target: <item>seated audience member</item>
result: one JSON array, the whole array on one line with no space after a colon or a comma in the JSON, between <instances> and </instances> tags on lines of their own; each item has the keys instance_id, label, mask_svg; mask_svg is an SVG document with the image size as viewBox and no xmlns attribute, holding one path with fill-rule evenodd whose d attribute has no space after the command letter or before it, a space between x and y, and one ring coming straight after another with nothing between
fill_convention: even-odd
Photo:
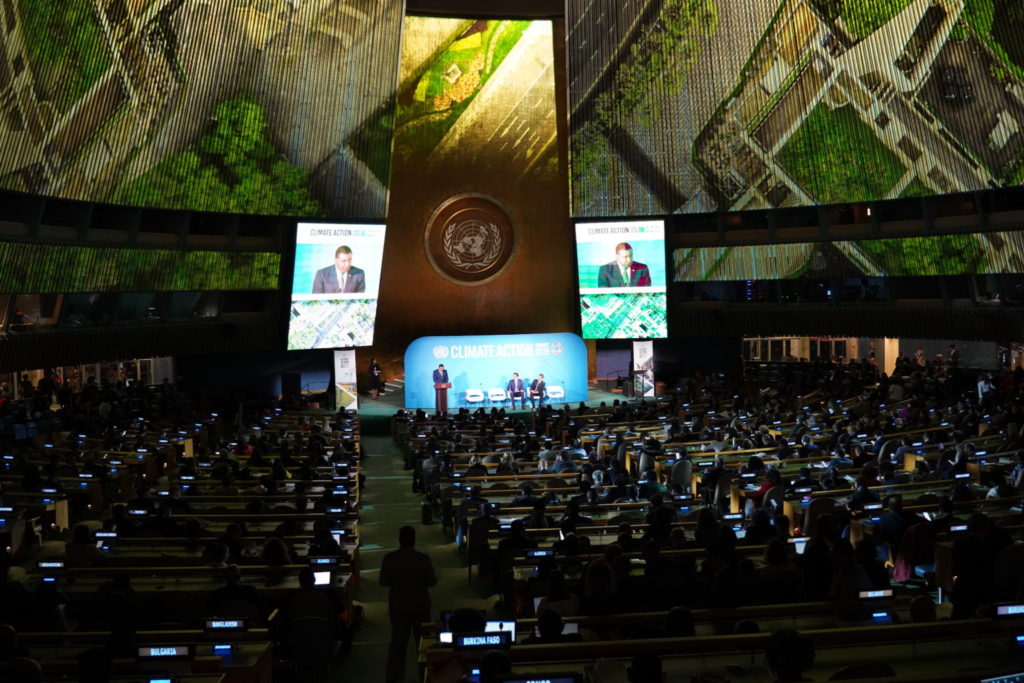
<instances>
[{"instance_id":1,"label":"seated audience member","mask_svg":"<svg viewBox=\"0 0 1024 683\"><path fill-rule=\"evenodd\" d=\"M630 683L662 683L664 676L661 660L657 654L651 653L641 653L634 656L631 664L627 672Z\"/></svg>"},{"instance_id":2,"label":"seated audience member","mask_svg":"<svg viewBox=\"0 0 1024 683\"><path fill-rule=\"evenodd\" d=\"M0 679L6 683L41 683L43 679L42 669L39 663L33 659L26 657L16 657L0 665Z\"/></svg>"},{"instance_id":3,"label":"seated audience member","mask_svg":"<svg viewBox=\"0 0 1024 683\"><path fill-rule=\"evenodd\" d=\"M508 654L505 652L497 650L490 650L483 655L479 662L478 666L480 670L480 683L498 683L499 678L511 673L512 669L512 664Z\"/></svg>"},{"instance_id":4,"label":"seated audience member","mask_svg":"<svg viewBox=\"0 0 1024 683\"><path fill-rule=\"evenodd\" d=\"M938 512L932 522L937 534L948 532L951 526L959 524L963 521L954 515L955 506L950 496L940 496L937 504L938 508Z\"/></svg>"},{"instance_id":5,"label":"seated audience member","mask_svg":"<svg viewBox=\"0 0 1024 683\"><path fill-rule=\"evenodd\" d=\"M866 538L859 541L854 548L856 560L865 573L874 589L884 589L889 588L891 581L889 572L885 565L889 550L883 545L878 543L873 539Z\"/></svg>"},{"instance_id":6,"label":"seated audience member","mask_svg":"<svg viewBox=\"0 0 1024 683\"><path fill-rule=\"evenodd\" d=\"M757 573L755 577L755 593L758 597L760 602L768 604L794 601L798 599L800 588L800 571L791 559L786 544L778 538L773 538L767 541L763 557L763 566Z\"/></svg>"},{"instance_id":7,"label":"seated audience member","mask_svg":"<svg viewBox=\"0 0 1024 683\"><path fill-rule=\"evenodd\" d=\"M848 496L845 502L846 507L851 510L859 510L863 508L865 504L879 502L880 498L878 494L870 488L870 483L865 477L861 476L856 479L853 492Z\"/></svg>"},{"instance_id":8,"label":"seated audience member","mask_svg":"<svg viewBox=\"0 0 1024 683\"><path fill-rule=\"evenodd\" d=\"M270 567L282 567L293 563L293 558L290 550L288 546L281 538L275 537L270 537L264 544L261 554L261 559L262 563ZM318 552L314 552L311 547L309 555L314 557L323 556Z\"/></svg>"},{"instance_id":9,"label":"seated audience member","mask_svg":"<svg viewBox=\"0 0 1024 683\"><path fill-rule=\"evenodd\" d=\"M592 665L585 667L586 679L587 683L628 683L628 668L624 663L614 660L601 658L596 660Z\"/></svg>"},{"instance_id":10,"label":"seated audience member","mask_svg":"<svg viewBox=\"0 0 1024 683\"><path fill-rule=\"evenodd\" d=\"M761 631L759 624L755 621L750 619L743 619L735 623L733 627L733 633L737 635L746 635L760 633Z\"/></svg>"},{"instance_id":11,"label":"seated audience member","mask_svg":"<svg viewBox=\"0 0 1024 683\"><path fill-rule=\"evenodd\" d=\"M527 637L522 643L527 644L551 644L573 642L580 642L581 638L578 633L570 634L563 634L564 624L561 615L553 609L545 608L538 612L537 623L537 634Z\"/></svg>"},{"instance_id":12,"label":"seated audience member","mask_svg":"<svg viewBox=\"0 0 1024 683\"><path fill-rule=\"evenodd\" d=\"M830 556L832 545L840 539L841 528L838 520L834 515L826 513L819 516L816 521L814 533L806 544L802 559L804 591L806 599L812 601L821 601L829 599L833 571Z\"/></svg>"},{"instance_id":13,"label":"seated audience member","mask_svg":"<svg viewBox=\"0 0 1024 683\"><path fill-rule=\"evenodd\" d=\"M600 558L592 561L588 564L584 573L583 586L583 593L580 603L580 615L593 616L615 614L621 611L622 606L619 600L614 570L611 563L606 558Z\"/></svg>"},{"instance_id":14,"label":"seated audience member","mask_svg":"<svg viewBox=\"0 0 1024 683\"><path fill-rule=\"evenodd\" d=\"M573 616L579 614L579 599L569 589L563 573L556 569L550 572L547 578L548 589L546 594L540 601L537 608L538 615L544 609L552 610L564 617Z\"/></svg>"},{"instance_id":15,"label":"seated audience member","mask_svg":"<svg viewBox=\"0 0 1024 683\"><path fill-rule=\"evenodd\" d=\"M894 494L887 497L887 511L881 515L877 525L880 538L892 546L895 553L898 549L904 533L910 527L925 522L925 519L916 514L903 509L903 500L901 495Z\"/></svg>"},{"instance_id":16,"label":"seated audience member","mask_svg":"<svg viewBox=\"0 0 1024 683\"><path fill-rule=\"evenodd\" d=\"M78 654L77 660L79 673L78 683L109 683L113 672L113 659L110 651L105 647L87 649Z\"/></svg>"},{"instance_id":17,"label":"seated audience member","mask_svg":"<svg viewBox=\"0 0 1024 683\"><path fill-rule=\"evenodd\" d=\"M838 539L832 546L830 557L833 569L832 583L829 596L831 600L842 601L853 601L858 598L860 591L872 590L873 586L867 574L857 562L853 547L847 539Z\"/></svg>"},{"instance_id":18,"label":"seated audience member","mask_svg":"<svg viewBox=\"0 0 1024 683\"><path fill-rule=\"evenodd\" d=\"M243 531L241 526L235 522L227 525L224 534L217 539L217 542L221 543L227 546L229 550L229 557L231 561L236 562L242 560L243 538Z\"/></svg>"},{"instance_id":19,"label":"seated audience member","mask_svg":"<svg viewBox=\"0 0 1024 683\"><path fill-rule=\"evenodd\" d=\"M332 631L332 637L336 639L338 634L338 625L337 620L342 608L329 587L319 587L315 585L315 579L313 570L307 566L299 570L298 578L300 588L287 599L283 612L286 623L291 623L298 619L309 617L316 617L325 619Z\"/></svg>"},{"instance_id":20,"label":"seated audience member","mask_svg":"<svg viewBox=\"0 0 1024 683\"><path fill-rule=\"evenodd\" d=\"M556 525L553 519L545 513L546 507L546 502L542 500L537 500L533 506L533 512L529 515L521 520L527 529L536 528L554 528Z\"/></svg>"},{"instance_id":21,"label":"seated audience member","mask_svg":"<svg viewBox=\"0 0 1024 683\"><path fill-rule=\"evenodd\" d=\"M202 558L204 565L209 567L223 569L227 567L230 553L228 547L224 544L216 542L211 542L202 550Z\"/></svg>"},{"instance_id":22,"label":"seated audience member","mask_svg":"<svg viewBox=\"0 0 1024 683\"><path fill-rule=\"evenodd\" d=\"M726 466L724 457L718 455L715 459L713 466L703 471L701 479L700 487L703 492L706 504L713 500L718 481L721 477L729 472Z\"/></svg>"},{"instance_id":23,"label":"seated audience member","mask_svg":"<svg viewBox=\"0 0 1024 683\"><path fill-rule=\"evenodd\" d=\"M18 657L23 657L28 655L28 651L20 642L16 631L14 627L8 624L0 624L0 662L5 662Z\"/></svg>"},{"instance_id":24,"label":"seated audience member","mask_svg":"<svg viewBox=\"0 0 1024 683\"><path fill-rule=\"evenodd\" d=\"M262 619L266 616L266 611L262 600L256 587L241 582L241 571L237 565L230 565L223 570L224 585L212 591L207 601L207 608L211 615L227 617L238 617Z\"/></svg>"},{"instance_id":25,"label":"seated audience member","mask_svg":"<svg viewBox=\"0 0 1024 683\"><path fill-rule=\"evenodd\" d=\"M71 568L84 568L105 564L108 555L101 549L96 547L96 542L91 536L89 528L85 524L80 524L74 529L72 541L65 545L65 555L67 566Z\"/></svg>"},{"instance_id":26,"label":"seated audience member","mask_svg":"<svg viewBox=\"0 0 1024 683\"><path fill-rule=\"evenodd\" d=\"M628 522L621 522L618 527L618 534L616 540L616 544L620 547L622 551L627 553L640 551L641 541L633 537L633 532L632 525Z\"/></svg>"},{"instance_id":27,"label":"seated audience member","mask_svg":"<svg viewBox=\"0 0 1024 683\"><path fill-rule=\"evenodd\" d=\"M484 632L486 625L486 618L485 613L480 610L469 608L457 608L450 613L447 626L449 630L454 633L479 633Z\"/></svg>"},{"instance_id":28,"label":"seated audience member","mask_svg":"<svg viewBox=\"0 0 1024 683\"><path fill-rule=\"evenodd\" d=\"M935 604L929 596L923 595L919 595L911 600L909 611L910 621L913 623L931 623L938 620L936 608Z\"/></svg>"},{"instance_id":29,"label":"seated audience member","mask_svg":"<svg viewBox=\"0 0 1024 683\"><path fill-rule=\"evenodd\" d=\"M697 524L694 533L694 539L696 547L707 547L707 545L718 537L719 523L715 515L714 510L709 507L704 507L699 510L697 514Z\"/></svg>"},{"instance_id":30,"label":"seated audience member","mask_svg":"<svg viewBox=\"0 0 1024 683\"><path fill-rule=\"evenodd\" d=\"M665 485L661 483L655 470L653 468L645 471L638 486L637 494L638 498L650 500L666 491Z\"/></svg>"},{"instance_id":31,"label":"seated audience member","mask_svg":"<svg viewBox=\"0 0 1024 683\"><path fill-rule=\"evenodd\" d=\"M1001 551L1013 543L1007 531L994 525L989 517L982 513L975 513L969 518L967 533L961 535L954 541L952 559L952 574L957 577L951 592L952 619L967 619L974 618L978 609L991 602L996 559Z\"/></svg>"},{"instance_id":32,"label":"seated audience member","mask_svg":"<svg viewBox=\"0 0 1024 683\"><path fill-rule=\"evenodd\" d=\"M748 516L752 513L754 508L760 508L764 503L765 494L772 489L782 485L782 476L780 471L776 469L769 469L766 474L764 480L757 490L747 493L746 497L748 504Z\"/></svg>"},{"instance_id":33,"label":"seated audience member","mask_svg":"<svg viewBox=\"0 0 1024 683\"><path fill-rule=\"evenodd\" d=\"M541 499L535 495L535 485L531 482L522 482L518 487L522 493L511 500L511 507L532 507Z\"/></svg>"},{"instance_id":34,"label":"seated audience member","mask_svg":"<svg viewBox=\"0 0 1024 683\"><path fill-rule=\"evenodd\" d=\"M763 508L758 508L753 511L743 541L743 545L761 545L767 543L770 539L775 538L777 534L772 522L772 518L767 509Z\"/></svg>"},{"instance_id":35,"label":"seated audience member","mask_svg":"<svg viewBox=\"0 0 1024 683\"><path fill-rule=\"evenodd\" d=\"M821 489L820 483L812 475L812 471L810 467L802 467L799 471L798 478L791 483L791 489L809 488L816 491Z\"/></svg>"},{"instance_id":36,"label":"seated audience member","mask_svg":"<svg viewBox=\"0 0 1024 683\"><path fill-rule=\"evenodd\" d=\"M805 680L802 674L814 665L815 657L815 648L811 641L793 630L782 629L773 633L769 639L765 651L766 663L770 674L777 683L791 683Z\"/></svg>"},{"instance_id":37,"label":"seated audience member","mask_svg":"<svg viewBox=\"0 0 1024 683\"><path fill-rule=\"evenodd\" d=\"M572 459L573 455L571 451L565 450L560 453L557 460L550 470L554 473L558 473L575 472L577 468L575 463Z\"/></svg>"},{"instance_id":38,"label":"seated audience member","mask_svg":"<svg viewBox=\"0 0 1024 683\"><path fill-rule=\"evenodd\" d=\"M739 573L734 551L727 543L716 539L707 545L703 569L709 583L707 593L707 602L710 607L730 607L744 604L748 597L749 587Z\"/></svg>"},{"instance_id":39,"label":"seated audience member","mask_svg":"<svg viewBox=\"0 0 1024 683\"><path fill-rule=\"evenodd\" d=\"M334 538L329 527L321 525L316 528L309 550L309 556L332 557L336 557L346 559L344 550Z\"/></svg>"}]
</instances>

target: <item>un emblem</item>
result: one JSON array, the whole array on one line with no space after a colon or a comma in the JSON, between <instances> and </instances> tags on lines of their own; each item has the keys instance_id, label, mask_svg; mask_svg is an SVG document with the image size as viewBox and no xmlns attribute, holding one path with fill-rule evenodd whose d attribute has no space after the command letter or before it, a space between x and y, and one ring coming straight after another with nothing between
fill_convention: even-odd
<instances>
[{"instance_id":1,"label":"un emblem","mask_svg":"<svg viewBox=\"0 0 1024 683\"><path fill-rule=\"evenodd\" d=\"M508 264L514 251L516 236L512 222L505 210L494 200L483 195L467 194L450 198L441 204L430 217L425 234L426 253L433 267L445 278L457 284L472 286L483 284L497 278Z\"/></svg>"},{"instance_id":2,"label":"un emblem","mask_svg":"<svg viewBox=\"0 0 1024 683\"><path fill-rule=\"evenodd\" d=\"M449 353L449 349L448 346L442 345L438 345L433 348L433 356L437 359L442 360L448 357Z\"/></svg>"}]
</instances>

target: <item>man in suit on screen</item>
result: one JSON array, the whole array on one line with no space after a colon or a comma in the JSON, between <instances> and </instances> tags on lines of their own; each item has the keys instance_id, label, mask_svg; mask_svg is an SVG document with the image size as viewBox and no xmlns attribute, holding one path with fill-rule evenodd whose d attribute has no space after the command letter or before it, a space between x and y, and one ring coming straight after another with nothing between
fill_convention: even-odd
<instances>
[{"instance_id":1,"label":"man in suit on screen","mask_svg":"<svg viewBox=\"0 0 1024 683\"><path fill-rule=\"evenodd\" d=\"M633 249L629 243L623 242L616 245L616 260L600 267L598 278L598 287L649 287L652 283L648 265L633 261Z\"/></svg>"},{"instance_id":2,"label":"man in suit on screen","mask_svg":"<svg viewBox=\"0 0 1024 683\"><path fill-rule=\"evenodd\" d=\"M514 410L516 401L518 398L521 408L525 408L525 388L523 380L519 377L518 373L513 373L512 379L507 383L506 391L511 401L512 407Z\"/></svg>"},{"instance_id":3,"label":"man in suit on screen","mask_svg":"<svg viewBox=\"0 0 1024 683\"><path fill-rule=\"evenodd\" d=\"M316 272L312 289L312 294L343 293L365 293L365 275L362 269L352 266L353 255L350 247L343 245L336 248L334 265L320 269Z\"/></svg>"}]
</instances>

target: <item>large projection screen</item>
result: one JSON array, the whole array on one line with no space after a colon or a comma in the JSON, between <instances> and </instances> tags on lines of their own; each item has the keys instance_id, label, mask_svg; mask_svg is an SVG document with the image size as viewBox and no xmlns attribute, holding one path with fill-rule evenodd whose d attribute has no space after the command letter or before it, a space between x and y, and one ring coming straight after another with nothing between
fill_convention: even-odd
<instances>
[{"instance_id":1,"label":"large projection screen","mask_svg":"<svg viewBox=\"0 0 1024 683\"><path fill-rule=\"evenodd\" d=\"M186 0L3 0L0 4L0 188L73 199L160 208L289 216L380 220L385 217L396 79L404 2L397 0Z\"/></svg>"},{"instance_id":2,"label":"large projection screen","mask_svg":"<svg viewBox=\"0 0 1024 683\"><path fill-rule=\"evenodd\" d=\"M664 220L642 220L601 223L576 223L576 237L582 337L595 339L630 338L650 339L667 337L666 279L664 248Z\"/></svg>"},{"instance_id":3,"label":"large projection screen","mask_svg":"<svg viewBox=\"0 0 1024 683\"><path fill-rule=\"evenodd\" d=\"M566 21L571 137L573 216L591 217L744 210L881 200L1020 185L1024 177L1024 2L1009 0L568 0Z\"/></svg>"},{"instance_id":4,"label":"large projection screen","mask_svg":"<svg viewBox=\"0 0 1024 683\"><path fill-rule=\"evenodd\" d=\"M293 278L287 350L342 348L372 345L383 255L385 225L314 223L298 223L296 230L295 266Z\"/></svg>"}]
</instances>

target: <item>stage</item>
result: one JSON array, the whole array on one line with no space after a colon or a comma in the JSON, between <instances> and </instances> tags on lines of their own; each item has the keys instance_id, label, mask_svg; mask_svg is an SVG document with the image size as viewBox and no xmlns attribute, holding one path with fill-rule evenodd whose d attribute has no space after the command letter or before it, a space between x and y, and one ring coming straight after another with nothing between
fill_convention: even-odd
<instances>
[{"instance_id":1,"label":"stage","mask_svg":"<svg viewBox=\"0 0 1024 683\"><path fill-rule=\"evenodd\" d=\"M359 415L363 418L391 417L400 409L404 409L405 396L404 384L401 380L387 383L385 392L376 400L372 400L368 392L359 392ZM601 389L594 383L590 383L588 387L588 398L586 402L588 406L597 406L602 402L609 404L616 400L622 400L626 398L620 393L614 393ZM489 411L493 407L506 407L506 414L529 416L531 409L511 409L507 403L493 405L485 401L481 404L474 406L472 410L482 407ZM455 412L459 408L455 406L450 406L450 411ZM569 405L577 406L578 402Z\"/></svg>"}]
</instances>

